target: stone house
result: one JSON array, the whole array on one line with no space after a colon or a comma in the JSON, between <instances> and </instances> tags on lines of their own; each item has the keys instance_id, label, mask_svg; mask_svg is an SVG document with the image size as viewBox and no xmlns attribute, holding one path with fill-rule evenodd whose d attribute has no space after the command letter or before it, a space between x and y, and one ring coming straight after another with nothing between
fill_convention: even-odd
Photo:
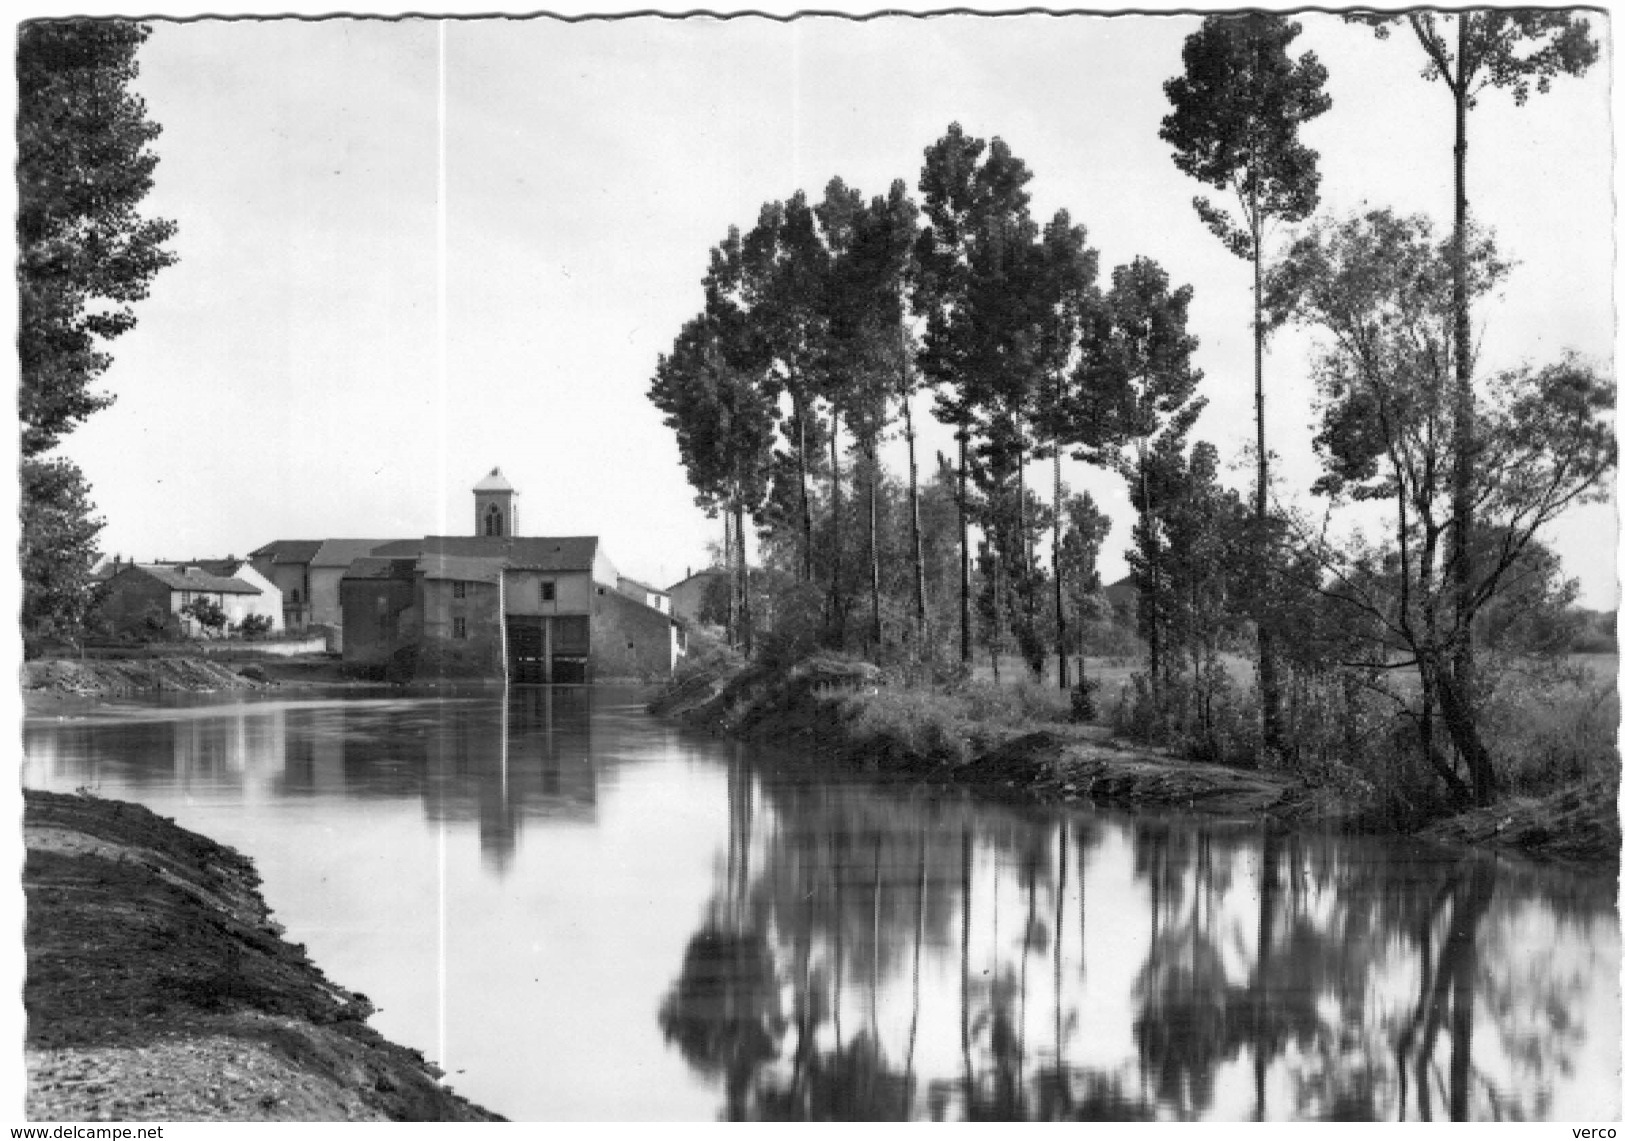
<instances>
[{"instance_id":1,"label":"stone house","mask_svg":"<svg viewBox=\"0 0 1625 1141\"><path fill-rule=\"evenodd\" d=\"M325 540L278 540L249 553L254 567L282 590L284 601L284 625L289 631L321 630L327 633L330 649L341 650L343 619L340 584L353 563L391 541L379 539L329 539Z\"/></svg>"},{"instance_id":2,"label":"stone house","mask_svg":"<svg viewBox=\"0 0 1625 1141\"><path fill-rule=\"evenodd\" d=\"M671 614L672 608L670 595L633 578L622 575L618 578L617 587L621 593L661 612Z\"/></svg>"},{"instance_id":3,"label":"stone house","mask_svg":"<svg viewBox=\"0 0 1625 1141\"><path fill-rule=\"evenodd\" d=\"M706 610L707 595L714 591L725 591L728 573L718 566L693 572L674 585L666 592L670 600L671 613L691 624L699 625ZM707 615L714 622L721 623L721 616Z\"/></svg>"},{"instance_id":4,"label":"stone house","mask_svg":"<svg viewBox=\"0 0 1625 1141\"><path fill-rule=\"evenodd\" d=\"M171 635L199 636L202 626L182 611L197 598L207 597L221 607L230 626L239 625L248 615L264 615L272 619L272 632L283 628L281 592L244 560L227 559L186 563L120 564L106 579L102 612L117 633L145 634L162 630Z\"/></svg>"}]
</instances>

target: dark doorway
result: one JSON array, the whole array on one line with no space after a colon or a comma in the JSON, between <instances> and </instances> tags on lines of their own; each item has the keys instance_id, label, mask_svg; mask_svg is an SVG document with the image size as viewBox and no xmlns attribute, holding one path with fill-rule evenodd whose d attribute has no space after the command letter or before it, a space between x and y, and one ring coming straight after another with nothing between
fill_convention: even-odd
<instances>
[{"instance_id":1,"label":"dark doorway","mask_svg":"<svg viewBox=\"0 0 1625 1141\"><path fill-rule=\"evenodd\" d=\"M508 617L509 679L512 684L542 684L547 682L546 641L544 628L545 618L525 616Z\"/></svg>"}]
</instances>

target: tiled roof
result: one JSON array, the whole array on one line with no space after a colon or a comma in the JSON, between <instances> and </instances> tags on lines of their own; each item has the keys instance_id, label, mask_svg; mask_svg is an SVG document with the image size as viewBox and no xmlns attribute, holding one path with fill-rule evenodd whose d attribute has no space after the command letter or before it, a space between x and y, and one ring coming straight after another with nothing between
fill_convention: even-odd
<instances>
[{"instance_id":1,"label":"tiled roof","mask_svg":"<svg viewBox=\"0 0 1625 1141\"><path fill-rule=\"evenodd\" d=\"M423 554L499 560L510 569L530 569L546 571L590 571L594 565L598 541L596 537L536 537L530 538L471 536L429 536L422 541Z\"/></svg>"},{"instance_id":2,"label":"tiled roof","mask_svg":"<svg viewBox=\"0 0 1625 1141\"><path fill-rule=\"evenodd\" d=\"M323 540L277 540L250 552L250 559L270 555L274 564L308 564L323 544Z\"/></svg>"},{"instance_id":3,"label":"tiled roof","mask_svg":"<svg viewBox=\"0 0 1625 1141\"><path fill-rule=\"evenodd\" d=\"M418 561L417 568L427 579L440 580L454 580L493 583L500 581L503 564L494 559L437 554L426 554Z\"/></svg>"},{"instance_id":4,"label":"tiled roof","mask_svg":"<svg viewBox=\"0 0 1625 1141\"><path fill-rule=\"evenodd\" d=\"M665 595L666 592L635 579L628 576L623 575L619 577L619 584L623 586L631 586L651 594Z\"/></svg>"},{"instance_id":5,"label":"tiled roof","mask_svg":"<svg viewBox=\"0 0 1625 1141\"><path fill-rule=\"evenodd\" d=\"M502 473L498 466L476 484L473 490L477 492L490 491L514 491L513 485Z\"/></svg>"},{"instance_id":6,"label":"tiled roof","mask_svg":"<svg viewBox=\"0 0 1625 1141\"><path fill-rule=\"evenodd\" d=\"M347 567L358 558L373 555L376 548L387 545L391 541L376 539L329 539L324 541L310 562L311 567Z\"/></svg>"},{"instance_id":7,"label":"tiled roof","mask_svg":"<svg viewBox=\"0 0 1625 1141\"><path fill-rule=\"evenodd\" d=\"M194 568L189 564L184 571L176 566L141 564L138 568L174 590L215 593L262 594L259 587L239 579L211 574Z\"/></svg>"},{"instance_id":8,"label":"tiled roof","mask_svg":"<svg viewBox=\"0 0 1625 1141\"><path fill-rule=\"evenodd\" d=\"M719 576L726 576L727 570L717 567L709 567L694 572L663 592L669 594L687 583L695 580Z\"/></svg>"},{"instance_id":9,"label":"tiled roof","mask_svg":"<svg viewBox=\"0 0 1625 1141\"><path fill-rule=\"evenodd\" d=\"M203 559L175 565L188 565L195 566L206 573L224 577L233 577L243 566L247 565L247 560L237 559Z\"/></svg>"},{"instance_id":10,"label":"tiled roof","mask_svg":"<svg viewBox=\"0 0 1625 1141\"><path fill-rule=\"evenodd\" d=\"M351 563L344 577L345 580L368 579L402 579L410 581L414 577L417 560L413 558L392 558L363 556Z\"/></svg>"}]
</instances>

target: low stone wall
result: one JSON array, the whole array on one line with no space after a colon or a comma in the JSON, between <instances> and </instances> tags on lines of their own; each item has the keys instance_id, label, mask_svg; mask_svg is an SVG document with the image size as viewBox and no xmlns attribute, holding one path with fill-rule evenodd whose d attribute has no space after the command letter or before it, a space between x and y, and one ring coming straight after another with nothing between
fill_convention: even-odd
<instances>
[{"instance_id":1,"label":"low stone wall","mask_svg":"<svg viewBox=\"0 0 1625 1141\"><path fill-rule=\"evenodd\" d=\"M327 652L328 638L323 635L295 641L239 642L198 643L190 649L202 654L212 656L233 656L240 655L247 658L262 656L289 657Z\"/></svg>"}]
</instances>

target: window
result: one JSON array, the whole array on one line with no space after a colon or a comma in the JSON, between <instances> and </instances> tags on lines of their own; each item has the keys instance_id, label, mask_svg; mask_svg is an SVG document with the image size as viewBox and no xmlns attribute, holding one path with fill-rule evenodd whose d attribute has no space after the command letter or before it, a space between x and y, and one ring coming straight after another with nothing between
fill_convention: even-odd
<instances>
[{"instance_id":1,"label":"window","mask_svg":"<svg viewBox=\"0 0 1625 1141\"><path fill-rule=\"evenodd\" d=\"M292 604L297 605L301 602L300 591L296 588L291 591L291 600Z\"/></svg>"},{"instance_id":2,"label":"window","mask_svg":"<svg viewBox=\"0 0 1625 1141\"><path fill-rule=\"evenodd\" d=\"M503 532L503 520L501 510L496 504L490 504L487 509L484 532L488 536L501 536Z\"/></svg>"},{"instance_id":3,"label":"window","mask_svg":"<svg viewBox=\"0 0 1625 1141\"><path fill-rule=\"evenodd\" d=\"M542 602L553 602L556 598L556 584L551 581L543 581L540 585L540 597Z\"/></svg>"},{"instance_id":4,"label":"window","mask_svg":"<svg viewBox=\"0 0 1625 1141\"><path fill-rule=\"evenodd\" d=\"M467 635L466 626L466 619L459 617L453 620L453 637L457 639L466 639Z\"/></svg>"},{"instance_id":5,"label":"window","mask_svg":"<svg viewBox=\"0 0 1625 1141\"><path fill-rule=\"evenodd\" d=\"M453 597L457 599L462 599L466 598L466 590L467 582L460 580L453 582Z\"/></svg>"}]
</instances>

